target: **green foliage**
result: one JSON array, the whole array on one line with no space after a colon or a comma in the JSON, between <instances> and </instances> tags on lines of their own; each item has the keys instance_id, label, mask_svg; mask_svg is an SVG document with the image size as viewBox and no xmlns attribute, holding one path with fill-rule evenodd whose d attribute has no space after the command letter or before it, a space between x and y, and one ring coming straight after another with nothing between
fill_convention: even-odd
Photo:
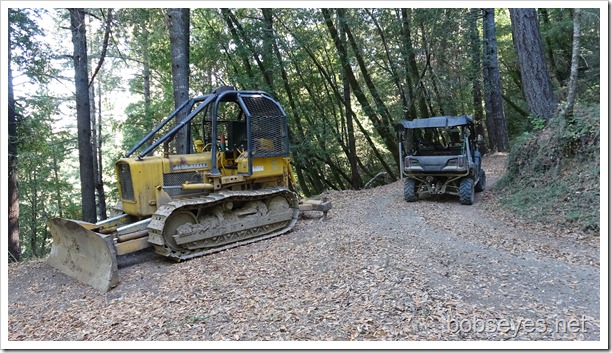
<instances>
[{"instance_id":1,"label":"green foliage","mask_svg":"<svg viewBox=\"0 0 612 353\"><path fill-rule=\"evenodd\" d=\"M600 156L599 105L576 107L575 116L565 121L560 118L552 120L549 125L532 133L525 133L516 139L508 158L507 173L498 184L503 195L501 202L516 211L538 221L545 221L593 232L599 232L600 181L599 174Z\"/></svg>"},{"instance_id":2,"label":"green foliage","mask_svg":"<svg viewBox=\"0 0 612 353\"><path fill-rule=\"evenodd\" d=\"M538 16L540 20L540 26L549 73L553 79L553 85L557 99L561 101L567 97L567 85L569 80L571 61L573 25L572 9L568 8L559 9L547 8L538 10ZM583 9L583 17L581 23L581 31L579 76L577 86L578 97L585 104L599 104L600 80L600 64L598 59L600 47L599 20L599 9ZM511 25L507 9L496 9L496 23L500 65L504 95L518 107L526 111L526 107L522 93L521 80L516 53L513 47ZM526 132L543 127L529 116L518 111L510 104L505 104L505 110L510 139L515 138Z\"/></svg>"},{"instance_id":3,"label":"green foliage","mask_svg":"<svg viewBox=\"0 0 612 353\"><path fill-rule=\"evenodd\" d=\"M44 83L49 82L49 72L53 70L49 66L49 59L51 54L48 50L48 45L41 39L45 34L35 20L47 15L46 9L18 9L12 8L8 10L9 20L9 34L11 37L11 66L12 70L17 70L26 74L29 79Z\"/></svg>"},{"instance_id":4,"label":"green foliage","mask_svg":"<svg viewBox=\"0 0 612 353\"><path fill-rule=\"evenodd\" d=\"M541 130L545 127L546 123L546 121L538 117L535 117L530 115L528 118L531 124L532 128L532 130L536 131Z\"/></svg>"},{"instance_id":5,"label":"green foliage","mask_svg":"<svg viewBox=\"0 0 612 353\"><path fill-rule=\"evenodd\" d=\"M190 87L192 95L204 94L221 85L233 85L238 89L265 89L280 101L288 115L293 162L297 175L301 176L300 189L306 194L317 194L329 188L344 189L350 185L347 119L343 99L343 66L320 10L312 8L271 9L272 32L261 8L229 9L199 8L191 10ZM21 115L19 122L21 214L23 244L36 244L25 249L29 257L44 254L48 234L43 223L45 217L62 215L79 219L78 175L74 127L64 122L72 120L74 107L65 102L73 95L71 47L64 42L69 34L65 9L10 9L8 14L11 39L12 69L43 88L31 90L32 84L16 87L16 95ZM378 118L389 112L382 124L391 131L394 123L407 116L409 105L422 96L434 114L472 114L472 80L480 78L483 69L473 67L470 53L469 28L474 24L468 8L409 9L410 48L405 47L401 8L349 8L340 17L336 10L331 11L335 27L345 22L356 42L356 50L345 41L350 64L360 88ZM113 163L173 110L170 48L165 9L126 9L113 10L113 33L104 66L97 76L102 88L104 180L110 205L117 200ZM526 114L515 50L512 42L511 25L507 9L496 9L496 29L507 125L516 147L511 157L507 185L536 186L528 190L537 195L547 180L555 180L557 190L549 189L547 199L554 200L572 190L564 177L574 160L585 154L594 160L596 126L591 119L582 119L588 103L599 103L599 76L599 9L584 9L583 15L578 96L581 112L571 119L546 126ZM365 182L389 165L395 170L395 159L351 88L351 97L359 174ZM556 94L563 99L570 65L572 9L548 9L548 23L541 13L541 28L547 50L552 53L550 71L557 79ZM88 20L88 43L93 65L100 51L104 29L100 20L92 16ZM356 59L358 54L362 56L368 75L383 102L377 105ZM145 50L148 54L151 100L149 109L145 108L144 87ZM571 200L590 205L592 190L575 190ZM588 221L572 208L563 212L575 225ZM598 163L583 169L583 177L591 178L599 175ZM42 18L55 24L56 33L45 33L39 25ZM506 199L521 206L521 197L532 199L533 195L520 192ZM414 76L408 65L408 53L413 53L418 73ZM101 19L106 9L87 9ZM124 111L116 117L111 115L123 101ZM479 19L475 26L480 34L483 25ZM59 126L58 116L64 117L63 126ZM409 88L415 96L408 97Z\"/></svg>"},{"instance_id":6,"label":"green foliage","mask_svg":"<svg viewBox=\"0 0 612 353\"><path fill-rule=\"evenodd\" d=\"M46 227L46 222L49 218L61 215L65 217L78 219L80 215L80 206L74 202L79 199L79 193L74 188L68 177L66 161L70 158L69 152L76 149L73 136L65 131L54 131L51 117L58 113L58 101L48 98L23 99L19 108L19 113L22 117L18 126L19 150L18 164L20 205L20 240L23 258L38 257L46 255L50 249L50 235Z\"/></svg>"}]
</instances>

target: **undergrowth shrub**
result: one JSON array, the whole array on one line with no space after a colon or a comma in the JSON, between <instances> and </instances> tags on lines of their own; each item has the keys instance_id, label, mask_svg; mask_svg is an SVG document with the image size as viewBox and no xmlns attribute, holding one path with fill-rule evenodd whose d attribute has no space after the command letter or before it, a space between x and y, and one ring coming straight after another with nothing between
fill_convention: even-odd
<instances>
[{"instance_id":1,"label":"undergrowth shrub","mask_svg":"<svg viewBox=\"0 0 612 353\"><path fill-rule=\"evenodd\" d=\"M497 185L502 195L500 201L509 208L534 220L548 222L575 229L599 234L600 188L600 133L599 106L581 107L576 106L573 116L567 119L553 118L547 126L535 125L532 131L524 134L515 139L508 157L507 172Z\"/></svg>"}]
</instances>

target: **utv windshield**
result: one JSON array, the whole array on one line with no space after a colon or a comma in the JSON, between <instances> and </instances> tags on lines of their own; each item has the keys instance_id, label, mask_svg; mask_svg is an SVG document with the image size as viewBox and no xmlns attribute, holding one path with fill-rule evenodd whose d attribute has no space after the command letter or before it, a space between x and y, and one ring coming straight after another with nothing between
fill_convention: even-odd
<instances>
[{"instance_id":1,"label":"utv windshield","mask_svg":"<svg viewBox=\"0 0 612 353\"><path fill-rule=\"evenodd\" d=\"M433 128L428 128L406 129L404 136L404 143L405 153L409 155L427 155L441 153L451 150L461 155L464 144L464 138L466 130L461 126L454 126L443 128L439 127Z\"/></svg>"}]
</instances>

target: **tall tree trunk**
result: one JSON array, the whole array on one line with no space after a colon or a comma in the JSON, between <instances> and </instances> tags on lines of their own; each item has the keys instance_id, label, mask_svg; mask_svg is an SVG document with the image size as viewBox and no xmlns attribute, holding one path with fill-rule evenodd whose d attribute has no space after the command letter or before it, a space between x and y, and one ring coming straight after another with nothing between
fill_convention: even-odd
<instances>
[{"instance_id":1,"label":"tall tree trunk","mask_svg":"<svg viewBox=\"0 0 612 353\"><path fill-rule=\"evenodd\" d=\"M152 130L155 125L153 121L151 102L151 70L150 65L149 42L149 33L148 29L149 23L148 13L146 11L143 16L147 16L140 21L140 34L139 38L140 46L140 50L142 57L143 64L142 71L143 81L144 115L144 119L146 126ZM150 146L154 141L150 138L147 144Z\"/></svg>"},{"instance_id":2,"label":"tall tree trunk","mask_svg":"<svg viewBox=\"0 0 612 353\"><path fill-rule=\"evenodd\" d=\"M489 134L491 149L499 151L508 151L509 146L507 129L503 107L502 91L500 73L497 52L497 46L494 16L494 8L484 9L484 18L483 23L484 31L484 65L483 69L485 98L485 104L487 127Z\"/></svg>"},{"instance_id":3,"label":"tall tree trunk","mask_svg":"<svg viewBox=\"0 0 612 353\"><path fill-rule=\"evenodd\" d=\"M272 77L269 70L264 62L267 58L267 54L260 57L260 54L252 44L251 39L247 34L237 18L230 10L226 9L222 9L224 12L224 14L230 23L228 25L236 29L242 40L237 36L237 43L241 43L251 50L252 57L257 64L260 71L264 79L266 84L269 88L268 91L273 94L274 90L274 86Z\"/></svg>"},{"instance_id":4,"label":"tall tree trunk","mask_svg":"<svg viewBox=\"0 0 612 353\"><path fill-rule=\"evenodd\" d=\"M482 106L483 100L481 74L481 54L480 39L477 28L477 21L481 14L481 10L472 7L468 20L470 40L470 54L471 60L470 77L472 84L472 107L476 128L476 132L484 138L485 137L484 120L484 115Z\"/></svg>"},{"instance_id":5,"label":"tall tree trunk","mask_svg":"<svg viewBox=\"0 0 612 353\"><path fill-rule=\"evenodd\" d=\"M422 22L420 25L421 30L422 46L425 52L426 62L425 67L425 71L429 73L433 89L433 93L435 94L435 101L438 102L439 112L440 117L445 115L445 110L442 103L444 99L441 96L438 88L436 76L433 70L431 63L431 57L432 53L428 49L429 46L427 42L427 38L425 36L425 28ZM436 115L436 111L434 110L432 102L431 97L428 97L428 101L430 112L434 115Z\"/></svg>"},{"instance_id":6,"label":"tall tree trunk","mask_svg":"<svg viewBox=\"0 0 612 353\"><path fill-rule=\"evenodd\" d=\"M578 65L580 45L580 28L581 8L574 8L573 29L572 59L570 77L568 88L568 92L567 101L561 107L559 115L563 118L566 118L572 115L576 96L576 91L578 72Z\"/></svg>"},{"instance_id":7,"label":"tall tree trunk","mask_svg":"<svg viewBox=\"0 0 612 353\"><path fill-rule=\"evenodd\" d=\"M254 75L247 50L247 46L243 45L237 30L232 19L233 15L229 9L221 9L222 15L226 23L232 37L237 46L236 51L242 62L243 66L247 73L248 80L245 84L246 88L255 85L257 81ZM242 75L238 75L238 77L242 77Z\"/></svg>"},{"instance_id":8,"label":"tall tree trunk","mask_svg":"<svg viewBox=\"0 0 612 353\"><path fill-rule=\"evenodd\" d=\"M555 58L553 50L553 45L550 37L546 37L545 40L546 55L547 55L549 62L551 66L551 70L554 74L555 78L559 84L563 81L563 75L562 71L558 68L556 59ZM548 11L546 8L539 8L538 11L545 27L550 27L550 21Z\"/></svg>"},{"instance_id":9,"label":"tall tree trunk","mask_svg":"<svg viewBox=\"0 0 612 353\"><path fill-rule=\"evenodd\" d=\"M276 57L281 73L283 84L289 103L293 119L289 120L294 122L298 131L298 140L302 140L305 135L298 112L298 108L289 84L289 77L286 70L281 53L275 38L272 32L272 47ZM298 165L295 169L300 187L306 195L310 195L311 191L306 182L303 173L303 167ZM269 23L269 27L273 32L273 15L271 9L262 9L265 21Z\"/></svg>"},{"instance_id":10,"label":"tall tree trunk","mask_svg":"<svg viewBox=\"0 0 612 353\"><path fill-rule=\"evenodd\" d=\"M99 210L99 219L104 221L107 217L106 195L104 191L103 170L102 145L102 97L101 84L99 79L98 81L98 105L97 134L96 140L97 144L95 149L97 152L96 159L97 157L97 171L96 188L98 196Z\"/></svg>"},{"instance_id":11,"label":"tall tree trunk","mask_svg":"<svg viewBox=\"0 0 612 353\"><path fill-rule=\"evenodd\" d=\"M189 50L190 28L190 10L187 8L169 8L167 13L172 63L173 92L175 107L176 109L185 101L189 99ZM189 140L189 126L186 126L177 132L174 140L176 144L176 150L178 154L182 154L189 153L191 149L191 144ZM177 124L184 120L188 113L184 108L176 117Z\"/></svg>"},{"instance_id":12,"label":"tall tree trunk","mask_svg":"<svg viewBox=\"0 0 612 353\"><path fill-rule=\"evenodd\" d=\"M367 88L374 101L377 108L377 112L381 117L383 122L388 126L392 126L394 122L388 109L384 103L373 81L359 47L355 38L345 20L343 26L348 39L348 41L352 49Z\"/></svg>"},{"instance_id":13,"label":"tall tree trunk","mask_svg":"<svg viewBox=\"0 0 612 353\"><path fill-rule=\"evenodd\" d=\"M410 67L408 59L411 46L409 32L406 33L404 20L402 16L403 10L396 9L396 17L399 22L402 29L401 39L403 44L400 49L401 53L401 59L402 59L405 82L406 89L403 90L407 104L405 112L405 119L414 119L418 117L415 102L415 97L413 79L411 75Z\"/></svg>"},{"instance_id":14,"label":"tall tree trunk","mask_svg":"<svg viewBox=\"0 0 612 353\"><path fill-rule=\"evenodd\" d=\"M371 132L364 128L364 126L360 123L359 119L354 119L353 122L357 124L358 127L370 148L385 171L390 175L394 175L393 169L388 165L384 157L375 143L370 136ZM330 87L334 87L335 83L317 58L317 57L307 45L303 45L304 51L305 49L309 57L317 68L319 73L325 78L325 80ZM339 101L343 101L343 97L335 90L333 90L334 94ZM291 61L299 74L299 69L295 59ZM356 116L355 112L351 110L352 116Z\"/></svg>"},{"instance_id":15,"label":"tall tree trunk","mask_svg":"<svg viewBox=\"0 0 612 353\"><path fill-rule=\"evenodd\" d=\"M386 36L384 32L372 10L365 9L372 21L381 39L381 42L383 46L387 60L389 73L390 71L392 78L399 93L403 108L406 113L410 112L411 108L409 106L410 103L414 109L414 105L412 97L408 97L401 83L396 64L395 60L392 58Z\"/></svg>"},{"instance_id":16,"label":"tall tree trunk","mask_svg":"<svg viewBox=\"0 0 612 353\"><path fill-rule=\"evenodd\" d=\"M322 13L331 36L339 53L342 64L348 75L348 79L351 85L354 94L357 99L377 131L383 140L384 144L394 157L398 154L398 147L395 138L395 134L391 131L390 126L381 120L369 103L366 96L353 73L349 63L346 49L341 43L336 29L331 19L331 15L328 9L321 9ZM390 174L391 178L395 179L394 174Z\"/></svg>"},{"instance_id":17,"label":"tall tree trunk","mask_svg":"<svg viewBox=\"0 0 612 353\"><path fill-rule=\"evenodd\" d=\"M97 66L94 70L91 78L89 82L89 86L92 86L93 82L104 62L106 54L110 36L112 19L112 9L108 8L106 16L106 20L105 33L103 39L103 44L101 50L100 55Z\"/></svg>"},{"instance_id":18,"label":"tall tree trunk","mask_svg":"<svg viewBox=\"0 0 612 353\"><path fill-rule=\"evenodd\" d=\"M520 70L521 72L523 93L528 106L532 115L541 119L548 120L554 116L557 103L553 93L553 89L545 59L544 53L536 11L535 9L522 9L510 8L510 15L512 26L512 32L514 45L517 52Z\"/></svg>"},{"instance_id":19,"label":"tall tree trunk","mask_svg":"<svg viewBox=\"0 0 612 353\"><path fill-rule=\"evenodd\" d=\"M91 125L88 82L88 68L86 34L85 21L85 13L84 9L69 9L71 22L72 38L74 49L75 90L76 102L79 158L82 212L82 217L84 221L94 223L96 222L96 212L93 161L93 154L91 142Z\"/></svg>"},{"instance_id":20,"label":"tall tree trunk","mask_svg":"<svg viewBox=\"0 0 612 353\"><path fill-rule=\"evenodd\" d=\"M59 217L63 219L63 208L61 194L59 173L60 167L58 163L58 153L52 153L53 169L55 189L55 199L56 205L58 212Z\"/></svg>"},{"instance_id":21,"label":"tall tree trunk","mask_svg":"<svg viewBox=\"0 0 612 353\"><path fill-rule=\"evenodd\" d=\"M269 87L267 90L271 92L275 92L274 81L271 77L274 77L273 66L274 68L272 54L274 53L273 46L275 39L273 27L273 23L272 8L263 8L262 13L264 18L263 35L262 33L263 43L263 51L261 52L262 62L262 73Z\"/></svg>"},{"instance_id":22,"label":"tall tree trunk","mask_svg":"<svg viewBox=\"0 0 612 353\"><path fill-rule=\"evenodd\" d=\"M8 43L8 132L8 138L9 142L8 151L8 198L9 202L8 207L8 241L9 261L20 261L21 257L21 251L19 235L19 200L18 183L17 160L18 149L17 132L17 118L13 87L13 82L11 64L11 27L9 24Z\"/></svg>"},{"instance_id":23,"label":"tall tree trunk","mask_svg":"<svg viewBox=\"0 0 612 353\"><path fill-rule=\"evenodd\" d=\"M94 157L92 161L94 173L95 186L97 192L97 185L100 175L101 170L98 165L98 159L97 157L99 152L97 148L98 146L98 131L97 114L96 99L95 86L92 80L89 87L90 95L89 93L91 112L91 121L92 145L92 149ZM100 195L98 194L96 207L97 211L97 219L101 220L100 215Z\"/></svg>"},{"instance_id":24,"label":"tall tree trunk","mask_svg":"<svg viewBox=\"0 0 612 353\"><path fill-rule=\"evenodd\" d=\"M409 84L410 77L415 81L416 93L419 109L419 117L425 118L430 116L426 100L426 91L423 82L421 81L412 44L410 25L411 9L407 8L401 8L402 22L402 36L405 50L407 51L407 56L404 54L404 60L406 68L407 83Z\"/></svg>"},{"instance_id":25,"label":"tall tree trunk","mask_svg":"<svg viewBox=\"0 0 612 353\"><path fill-rule=\"evenodd\" d=\"M30 245L32 254L32 256L37 257L37 252L36 254L37 246L37 231L38 209L38 175L34 172L31 177L33 179L31 185L32 185L31 208L30 220L29 221L31 229Z\"/></svg>"},{"instance_id":26,"label":"tall tree trunk","mask_svg":"<svg viewBox=\"0 0 612 353\"><path fill-rule=\"evenodd\" d=\"M356 144L354 132L352 111L351 106L351 97L350 84L347 78L348 75L345 69L342 73L343 90L346 119L346 128L349 152L348 156L351 173L351 178L350 183L354 190L357 190L361 188L361 180L357 166L357 159ZM344 44L346 42L346 34L343 29L346 25L346 23L340 23L340 37ZM344 9L338 9L337 11L340 22L346 21Z\"/></svg>"}]
</instances>

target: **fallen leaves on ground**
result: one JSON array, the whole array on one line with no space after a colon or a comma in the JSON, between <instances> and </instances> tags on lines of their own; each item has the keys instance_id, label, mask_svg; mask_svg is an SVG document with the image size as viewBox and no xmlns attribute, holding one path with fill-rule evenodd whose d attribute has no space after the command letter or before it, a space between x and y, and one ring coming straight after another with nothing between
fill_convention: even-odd
<instances>
[{"instance_id":1,"label":"fallen leaves on ground","mask_svg":"<svg viewBox=\"0 0 612 353\"><path fill-rule=\"evenodd\" d=\"M9 265L9 340L160 341L340 341L363 340L390 341L437 340L599 340L599 243L590 239L552 232L544 225L529 224L496 208L494 188L478 194L474 206L463 206L452 196L426 197L414 203L403 201L402 184L398 182L362 191L334 191L326 194L333 204L329 219L323 221L314 213L305 213L292 231L282 236L176 264L154 255L141 255L143 262L120 268L120 285L107 293L102 293L77 282L51 268L43 260ZM490 186L502 174L506 156L498 154L484 158ZM576 319L585 323L584 330L559 332L553 325ZM524 320L544 320L546 330L530 330ZM507 331L503 320L510 322Z\"/></svg>"}]
</instances>

